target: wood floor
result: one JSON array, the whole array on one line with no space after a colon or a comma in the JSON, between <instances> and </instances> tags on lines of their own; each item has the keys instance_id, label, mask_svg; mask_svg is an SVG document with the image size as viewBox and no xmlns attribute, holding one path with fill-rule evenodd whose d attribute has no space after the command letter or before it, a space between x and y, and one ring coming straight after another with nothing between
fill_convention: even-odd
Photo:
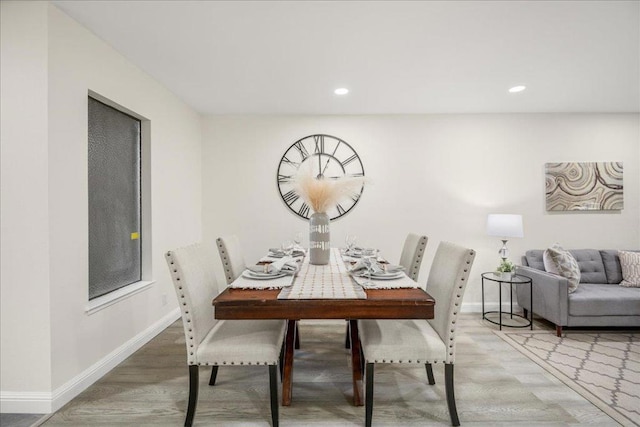
<instances>
[{"instance_id":1,"label":"wood floor","mask_svg":"<svg viewBox=\"0 0 640 427\"><path fill-rule=\"evenodd\" d=\"M564 426L577 425L614 426L618 424L590 403L511 347L492 332L498 327L481 320L479 314L465 313L460 320L455 377L458 412L463 426ZM181 426L184 421L188 391L188 381L183 330L179 320L120 365L44 422L43 426ZM292 406L280 408L280 425L285 426L360 426L364 424L364 408L351 405L351 380L348 352L344 348L344 321L314 321L300 324L301 349L296 352ZM434 365L436 386L428 386L424 368L379 365L376 369L373 426L446 426L450 423L446 405L442 365ZM270 422L267 367L243 367L220 367L216 386L208 386L208 370L202 369L199 400L194 426L268 426Z\"/></svg>"}]
</instances>

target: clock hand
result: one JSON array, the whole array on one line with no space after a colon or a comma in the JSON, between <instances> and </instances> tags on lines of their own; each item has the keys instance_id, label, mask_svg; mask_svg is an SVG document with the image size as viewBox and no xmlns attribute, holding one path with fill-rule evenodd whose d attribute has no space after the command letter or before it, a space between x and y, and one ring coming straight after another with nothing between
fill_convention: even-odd
<instances>
[{"instance_id":1,"label":"clock hand","mask_svg":"<svg viewBox=\"0 0 640 427\"><path fill-rule=\"evenodd\" d=\"M326 169L331 158L334 157L335 154L341 142L342 141L338 140L338 143L333 151L333 152L329 158L328 158L326 163L325 164L324 168L322 171L323 176Z\"/></svg>"}]
</instances>

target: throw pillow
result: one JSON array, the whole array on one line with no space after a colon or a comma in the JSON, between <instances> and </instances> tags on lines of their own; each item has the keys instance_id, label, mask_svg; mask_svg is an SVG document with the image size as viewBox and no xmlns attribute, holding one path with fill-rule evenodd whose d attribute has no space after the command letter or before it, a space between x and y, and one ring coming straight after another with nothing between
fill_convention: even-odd
<instances>
[{"instance_id":1,"label":"throw pillow","mask_svg":"<svg viewBox=\"0 0 640 427\"><path fill-rule=\"evenodd\" d=\"M545 264L545 269L549 272L560 275L568 280L568 292L571 293L576 290L580 281L580 269L576 260L569 251L563 249L560 245L556 243L545 251L543 255L543 260ZM549 264L549 269L547 269L547 261Z\"/></svg>"},{"instance_id":2,"label":"throw pillow","mask_svg":"<svg viewBox=\"0 0 640 427\"><path fill-rule=\"evenodd\" d=\"M560 275L556 265L551 256L549 249L548 249L543 252L543 264L546 272L548 272L554 274ZM555 246L560 247L560 245L556 243L556 244L552 245Z\"/></svg>"},{"instance_id":3,"label":"throw pillow","mask_svg":"<svg viewBox=\"0 0 640 427\"><path fill-rule=\"evenodd\" d=\"M636 252L620 251L618 253L620 261L623 279L620 283L621 286L628 287L640 287L640 253Z\"/></svg>"}]
</instances>

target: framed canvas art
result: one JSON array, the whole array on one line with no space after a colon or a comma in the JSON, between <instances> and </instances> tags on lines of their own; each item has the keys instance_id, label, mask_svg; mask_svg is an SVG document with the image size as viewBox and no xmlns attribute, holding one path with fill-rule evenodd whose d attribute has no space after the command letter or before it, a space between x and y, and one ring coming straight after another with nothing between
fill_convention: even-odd
<instances>
[{"instance_id":1,"label":"framed canvas art","mask_svg":"<svg viewBox=\"0 0 640 427\"><path fill-rule=\"evenodd\" d=\"M545 170L546 211L594 210L598 211L607 210L622 210L624 205L623 196L623 162L565 162L563 163L545 163Z\"/></svg>"}]
</instances>

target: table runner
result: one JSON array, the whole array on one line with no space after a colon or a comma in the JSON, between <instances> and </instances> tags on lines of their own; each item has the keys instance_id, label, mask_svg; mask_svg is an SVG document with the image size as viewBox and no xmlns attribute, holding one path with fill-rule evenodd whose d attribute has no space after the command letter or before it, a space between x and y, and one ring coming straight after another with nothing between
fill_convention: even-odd
<instances>
[{"instance_id":1,"label":"table runner","mask_svg":"<svg viewBox=\"0 0 640 427\"><path fill-rule=\"evenodd\" d=\"M295 279L292 286L284 288L278 296L278 299L366 299L366 294L362 288L354 282L349 274L337 248L331 248L329 264L325 265L313 265L309 263L309 257L305 257L300 270Z\"/></svg>"}]
</instances>

